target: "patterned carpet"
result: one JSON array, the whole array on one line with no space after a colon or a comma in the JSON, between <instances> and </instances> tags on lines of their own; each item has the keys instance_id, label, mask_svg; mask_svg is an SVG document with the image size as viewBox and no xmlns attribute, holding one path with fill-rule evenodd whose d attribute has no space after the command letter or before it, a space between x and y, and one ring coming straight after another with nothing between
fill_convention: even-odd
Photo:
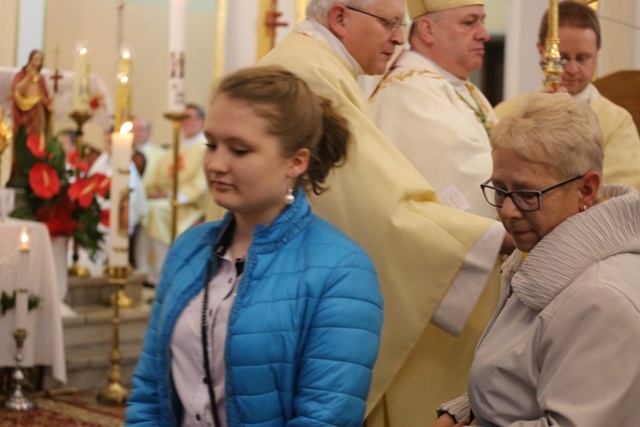
<instances>
[{"instance_id":1,"label":"patterned carpet","mask_svg":"<svg viewBox=\"0 0 640 427\"><path fill-rule=\"evenodd\" d=\"M81 392L77 394L35 399L36 408L30 411L16 412L6 410L3 406L0 410L0 427L105 427L123 427L124 406L120 405L109 406L98 403L96 399L97 392Z\"/></svg>"}]
</instances>

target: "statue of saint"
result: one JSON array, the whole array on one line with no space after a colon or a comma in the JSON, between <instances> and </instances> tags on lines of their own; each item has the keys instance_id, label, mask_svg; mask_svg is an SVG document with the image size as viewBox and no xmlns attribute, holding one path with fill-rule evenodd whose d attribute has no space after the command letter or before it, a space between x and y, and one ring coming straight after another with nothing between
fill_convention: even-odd
<instances>
[{"instance_id":1,"label":"statue of saint","mask_svg":"<svg viewBox=\"0 0 640 427\"><path fill-rule=\"evenodd\" d=\"M53 108L53 101L48 92L44 78L40 73L44 59L42 51L38 50L32 50L29 56L28 62L15 76L12 84L13 98L13 107L14 133L16 133L21 125L25 125L27 134L35 133L41 135L43 134L48 135L49 118Z\"/></svg>"}]
</instances>

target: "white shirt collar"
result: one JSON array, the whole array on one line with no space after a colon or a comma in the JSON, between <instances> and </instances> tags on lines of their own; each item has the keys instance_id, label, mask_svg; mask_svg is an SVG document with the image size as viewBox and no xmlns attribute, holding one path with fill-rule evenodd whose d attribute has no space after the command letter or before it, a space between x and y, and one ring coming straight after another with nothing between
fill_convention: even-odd
<instances>
[{"instance_id":1,"label":"white shirt collar","mask_svg":"<svg viewBox=\"0 0 640 427\"><path fill-rule=\"evenodd\" d=\"M189 147L198 143L201 143L206 140L206 137L205 137L203 132L201 130L201 132L192 137L188 138L184 138L181 143L181 146L185 148Z\"/></svg>"},{"instance_id":2,"label":"white shirt collar","mask_svg":"<svg viewBox=\"0 0 640 427\"><path fill-rule=\"evenodd\" d=\"M589 83L582 91L574 95L573 94L574 99L587 103L591 102L598 98L599 94L596 88L593 84Z\"/></svg>"},{"instance_id":3,"label":"white shirt collar","mask_svg":"<svg viewBox=\"0 0 640 427\"><path fill-rule=\"evenodd\" d=\"M342 59L346 62L353 71L356 76L365 75L364 71L360 65L348 51L342 42L327 28L319 22L311 19L305 19L297 27L297 31L315 39L328 47Z\"/></svg>"}]
</instances>

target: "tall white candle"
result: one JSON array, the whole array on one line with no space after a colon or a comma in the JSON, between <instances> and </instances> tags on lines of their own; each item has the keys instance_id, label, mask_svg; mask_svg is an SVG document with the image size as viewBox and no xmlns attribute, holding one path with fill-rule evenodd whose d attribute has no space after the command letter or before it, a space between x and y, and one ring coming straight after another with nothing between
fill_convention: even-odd
<instances>
[{"instance_id":1,"label":"tall white candle","mask_svg":"<svg viewBox=\"0 0 640 427\"><path fill-rule=\"evenodd\" d=\"M131 52L128 48L123 48L120 53L120 59L118 63L118 69L116 93L116 106L114 124L114 129L120 129L123 124L131 118L131 69L132 67Z\"/></svg>"},{"instance_id":2,"label":"tall white candle","mask_svg":"<svg viewBox=\"0 0 640 427\"><path fill-rule=\"evenodd\" d=\"M110 191L110 213L109 252L109 266L114 267L128 267L129 240L128 225L129 217L129 170L131 161L133 136L130 132L132 128L131 122L125 122L120 131L112 134L112 146L111 150L112 162L112 171Z\"/></svg>"},{"instance_id":3,"label":"tall white candle","mask_svg":"<svg viewBox=\"0 0 640 427\"><path fill-rule=\"evenodd\" d=\"M169 68L168 72L169 76L168 95L168 111L173 112L183 112L185 103L184 79L185 73L185 57L186 13L186 0L170 0L169 17Z\"/></svg>"},{"instance_id":4,"label":"tall white candle","mask_svg":"<svg viewBox=\"0 0 640 427\"><path fill-rule=\"evenodd\" d=\"M18 271L18 276L16 290L15 313L15 329L26 329L27 323L28 304L29 254L30 250L29 237L26 226L21 229L20 237Z\"/></svg>"},{"instance_id":5,"label":"tall white candle","mask_svg":"<svg viewBox=\"0 0 640 427\"><path fill-rule=\"evenodd\" d=\"M74 62L74 73L72 105L74 111L84 112L88 111L90 98L89 87L89 72L88 49L86 44L82 42L79 42L76 47L76 56Z\"/></svg>"}]
</instances>

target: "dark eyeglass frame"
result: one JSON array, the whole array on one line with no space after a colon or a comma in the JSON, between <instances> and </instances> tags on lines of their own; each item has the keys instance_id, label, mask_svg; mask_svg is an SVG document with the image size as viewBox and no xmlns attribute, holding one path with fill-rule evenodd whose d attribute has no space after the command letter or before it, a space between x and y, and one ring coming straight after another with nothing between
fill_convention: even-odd
<instances>
[{"instance_id":1,"label":"dark eyeglass frame","mask_svg":"<svg viewBox=\"0 0 640 427\"><path fill-rule=\"evenodd\" d=\"M498 208L502 208L504 204L496 204L487 193L484 189L490 189L503 196L505 201L508 196L516 207L523 212L533 212L539 210L541 207L541 203L540 199L542 195L548 192L584 177L587 174L582 174L566 180L541 190L521 190L507 191L488 185L491 180L490 179L481 184L480 186L486 201L492 206ZM522 208L514 195L535 196L536 198L537 206L533 209Z\"/></svg>"},{"instance_id":2,"label":"dark eyeglass frame","mask_svg":"<svg viewBox=\"0 0 640 427\"><path fill-rule=\"evenodd\" d=\"M354 7L345 5L347 9L361 13L367 15L376 19L388 30L394 34L398 29L403 28L403 29L407 26L407 22L403 20L385 18L365 11Z\"/></svg>"}]
</instances>

